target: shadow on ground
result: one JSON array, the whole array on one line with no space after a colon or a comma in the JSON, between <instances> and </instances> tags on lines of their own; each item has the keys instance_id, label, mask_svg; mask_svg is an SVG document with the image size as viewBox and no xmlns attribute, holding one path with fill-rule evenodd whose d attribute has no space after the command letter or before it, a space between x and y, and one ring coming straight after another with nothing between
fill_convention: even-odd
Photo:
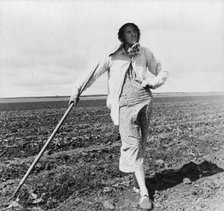
<instances>
[{"instance_id":1,"label":"shadow on ground","mask_svg":"<svg viewBox=\"0 0 224 211\"><path fill-rule=\"evenodd\" d=\"M146 182L149 192L150 197L153 198L153 196L156 190L160 191L169 188L176 186L178 184L182 183L184 178L188 178L192 181L196 181L200 178L214 175L215 174L223 172L224 170L213 163L208 161L203 161L203 162L199 164L193 163L195 162L190 162L186 164L181 168L176 170L172 169L165 170L161 172L156 174L154 177L150 178L146 178Z\"/></svg>"}]
</instances>

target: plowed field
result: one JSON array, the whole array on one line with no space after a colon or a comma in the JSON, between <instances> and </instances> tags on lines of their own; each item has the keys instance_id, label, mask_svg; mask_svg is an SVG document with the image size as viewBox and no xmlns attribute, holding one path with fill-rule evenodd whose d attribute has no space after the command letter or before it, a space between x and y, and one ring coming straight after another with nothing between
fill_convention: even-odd
<instances>
[{"instance_id":1,"label":"plowed field","mask_svg":"<svg viewBox=\"0 0 224 211\"><path fill-rule=\"evenodd\" d=\"M56 135L19 192L17 198L12 201L8 201L13 192L63 115L67 108L67 102L18 103L0 104L0 210L53 210L57 211L90 210L141 210L138 206L138 195L132 192L133 184L132 175L121 173L118 168L120 140L118 128L114 126L110 118L109 111L105 105L105 100L92 102L88 101L82 102L72 110L65 122ZM190 210L224 210L224 95L219 96L163 97L154 99L152 120L150 126L150 135L147 142L147 152L145 162L147 186L151 197L154 202L154 210L161 211Z\"/></svg>"}]
</instances>

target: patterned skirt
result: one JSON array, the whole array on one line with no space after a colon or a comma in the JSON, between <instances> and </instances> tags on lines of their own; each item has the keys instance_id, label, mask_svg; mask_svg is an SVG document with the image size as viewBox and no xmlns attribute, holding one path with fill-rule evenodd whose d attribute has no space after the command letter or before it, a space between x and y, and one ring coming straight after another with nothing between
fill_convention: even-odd
<instances>
[{"instance_id":1,"label":"patterned skirt","mask_svg":"<svg viewBox=\"0 0 224 211\"><path fill-rule=\"evenodd\" d=\"M139 82L135 81L133 77L131 77L130 73L127 73L125 79L121 94L119 101L120 111L120 119L119 130L121 138L122 146L121 144L120 154L119 169L123 172L134 172L138 170L143 167L145 144L148 136L149 122L151 114L152 104L152 94L150 90L143 88Z\"/></svg>"}]
</instances>

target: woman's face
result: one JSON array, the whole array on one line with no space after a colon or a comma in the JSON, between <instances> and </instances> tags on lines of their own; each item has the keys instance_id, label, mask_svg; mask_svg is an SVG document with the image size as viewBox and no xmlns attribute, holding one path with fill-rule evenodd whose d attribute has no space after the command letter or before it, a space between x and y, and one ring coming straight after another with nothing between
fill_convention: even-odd
<instances>
[{"instance_id":1,"label":"woman's face","mask_svg":"<svg viewBox=\"0 0 224 211\"><path fill-rule=\"evenodd\" d=\"M125 27L123 37L124 35L124 42L130 45L132 45L137 42L138 42L138 34L136 30L133 26L130 25L130 26Z\"/></svg>"}]
</instances>

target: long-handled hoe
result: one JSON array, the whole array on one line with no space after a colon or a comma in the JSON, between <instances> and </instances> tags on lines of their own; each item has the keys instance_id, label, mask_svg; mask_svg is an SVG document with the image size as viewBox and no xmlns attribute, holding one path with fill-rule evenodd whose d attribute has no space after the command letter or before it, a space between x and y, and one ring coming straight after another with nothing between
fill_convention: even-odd
<instances>
[{"instance_id":1,"label":"long-handled hoe","mask_svg":"<svg viewBox=\"0 0 224 211\"><path fill-rule=\"evenodd\" d=\"M59 129L68 115L74 105L74 103L71 103L63 116L56 127L51 135L48 139L39 153L36 157L29 169L27 171L23 178L21 180L17 188L14 192L12 196L9 199L9 201L13 199L17 194L31 172L41 157L47 147L52 140ZM80 95L85 88L89 80L95 72L99 65L99 63L91 72L88 77L86 81L82 86L79 91Z\"/></svg>"},{"instance_id":2,"label":"long-handled hoe","mask_svg":"<svg viewBox=\"0 0 224 211\"><path fill-rule=\"evenodd\" d=\"M26 180L30 173L33 169L39 160L49 144L52 140L59 129L68 115L74 105L74 103L71 103L69 107L61 119L51 135L48 139L39 153L36 157L32 164L29 168L24 176L21 180L17 188L14 192L12 196L11 196L9 200L13 199L16 195Z\"/></svg>"}]
</instances>

